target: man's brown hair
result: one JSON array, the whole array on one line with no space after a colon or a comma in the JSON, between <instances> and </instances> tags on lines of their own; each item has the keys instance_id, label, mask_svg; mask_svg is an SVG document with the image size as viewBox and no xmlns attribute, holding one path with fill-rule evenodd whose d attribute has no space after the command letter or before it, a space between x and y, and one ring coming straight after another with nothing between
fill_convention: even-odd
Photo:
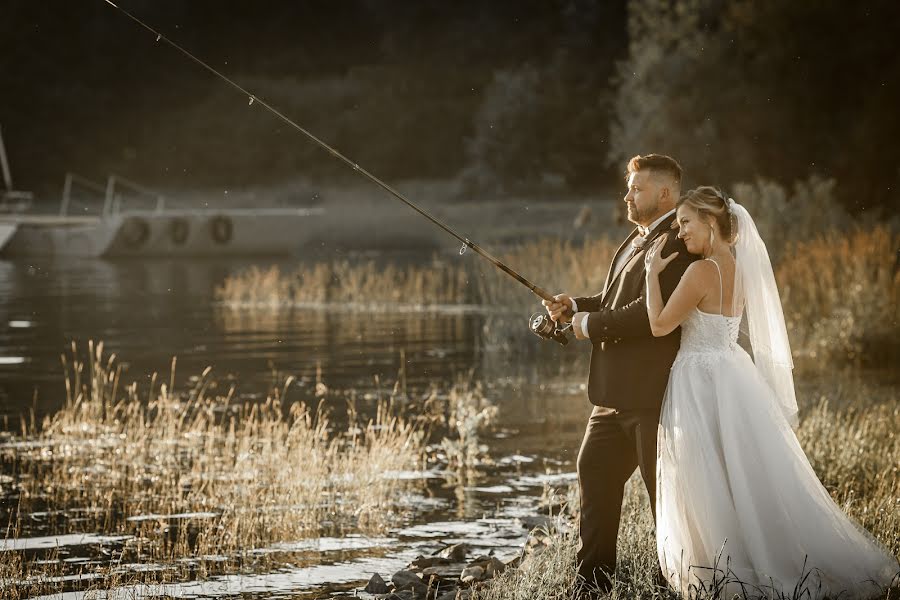
<instances>
[{"instance_id":1,"label":"man's brown hair","mask_svg":"<svg viewBox=\"0 0 900 600\"><path fill-rule=\"evenodd\" d=\"M635 156L628 161L626 177L634 172L645 170L668 174L680 185L682 178L682 169L678 162L670 156L658 154L650 154L642 156L640 155Z\"/></svg>"}]
</instances>

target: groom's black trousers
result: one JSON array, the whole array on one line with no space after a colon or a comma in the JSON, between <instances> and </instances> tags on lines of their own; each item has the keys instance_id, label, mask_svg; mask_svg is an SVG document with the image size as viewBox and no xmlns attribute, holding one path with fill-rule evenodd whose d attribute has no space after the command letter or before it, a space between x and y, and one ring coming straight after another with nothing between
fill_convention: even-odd
<instances>
[{"instance_id":1,"label":"groom's black trousers","mask_svg":"<svg viewBox=\"0 0 900 600\"><path fill-rule=\"evenodd\" d=\"M596 582L602 589L610 586L609 575L615 573L616 557L616 545L625 484L636 468L640 468L643 479L649 494L655 521L656 463L657 430L660 412L659 408L632 411L595 406L589 419L577 461L581 503L580 542L577 558L579 563L579 574L589 582Z\"/></svg>"}]
</instances>

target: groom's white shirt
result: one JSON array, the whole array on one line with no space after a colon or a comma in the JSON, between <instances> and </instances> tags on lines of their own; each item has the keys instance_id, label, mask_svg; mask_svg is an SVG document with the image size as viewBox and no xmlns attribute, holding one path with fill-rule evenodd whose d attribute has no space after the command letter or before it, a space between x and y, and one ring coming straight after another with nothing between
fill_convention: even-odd
<instances>
[{"instance_id":1,"label":"groom's white shirt","mask_svg":"<svg viewBox=\"0 0 900 600\"><path fill-rule=\"evenodd\" d=\"M652 231L662 222L676 212L674 208L657 219L646 227L638 226L639 235L646 237ZM626 251L621 253L617 258L613 266L613 278L623 268L625 264L631 258L632 254ZM589 339L588 324L589 313L581 322L583 335ZM573 313L579 312L575 300L572 298L572 309Z\"/></svg>"}]
</instances>

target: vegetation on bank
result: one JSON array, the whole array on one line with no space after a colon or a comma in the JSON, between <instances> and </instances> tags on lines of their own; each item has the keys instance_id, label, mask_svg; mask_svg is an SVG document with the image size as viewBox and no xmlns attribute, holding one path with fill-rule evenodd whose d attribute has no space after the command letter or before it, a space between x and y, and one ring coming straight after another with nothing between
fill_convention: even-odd
<instances>
[{"instance_id":1,"label":"vegetation on bank","mask_svg":"<svg viewBox=\"0 0 900 600\"><path fill-rule=\"evenodd\" d=\"M92 345L84 363L74 348L65 360L67 399L64 407L39 425L23 421L20 437L0 446L0 457L18 481L19 503L5 537L12 540L31 525L21 521L36 512L46 515L45 534L64 534L91 531L127 538L115 562L138 563L209 557L217 570L238 568L246 552L270 547L275 543L351 532L376 533L399 520L409 508L400 499L422 483L392 475L422 469L424 461L424 426L397 415L388 398L381 400L372 419L362 420L350 403L346 420L335 424L322 401L317 411L304 402L284 403L285 394L294 381L290 378L261 402L236 401L233 388L222 390L210 377L210 368L194 379L190 389L174 390L175 360L168 381L158 382L155 373L148 384L123 383L121 366L114 355L105 357L102 344ZM17 552L0 551L0 585L30 580L53 564L25 563ZM315 391L318 400L328 398L330 392L321 381Z\"/></svg>"},{"instance_id":2,"label":"vegetation on bank","mask_svg":"<svg viewBox=\"0 0 900 600\"><path fill-rule=\"evenodd\" d=\"M417 475L436 463L443 466L449 482L469 483L484 459L485 449L480 436L498 411L479 387L461 378L446 390L435 387L420 397L408 397L402 369L393 388L359 398L354 390L333 390L318 376L301 394L307 401L286 400L297 384L290 376L263 399L239 400L233 383L224 386L211 377L211 369L190 378L186 389L175 390L176 360L164 381L155 373L143 383L124 384L123 365L115 355L105 355L103 345L90 343L85 360L74 345L62 359L66 375L65 407L39 424L23 415L19 433L0 439L1 483L13 483L19 504L9 510L5 539L0 541L0 597L19 598L75 590L108 590L125 586L175 583L250 570L256 572L292 561L291 551L303 551L303 541L324 536L381 535L413 517L425 481ZM67 567L59 551L49 550L34 561L27 546L35 535L65 536L96 532L109 560ZM346 406L345 415L328 407Z\"/></svg>"},{"instance_id":3,"label":"vegetation on bank","mask_svg":"<svg viewBox=\"0 0 900 600\"><path fill-rule=\"evenodd\" d=\"M431 305L465 304L472 299L469 286L469 276L464 269L454 269L446 262L435 257L430 264L401 266L393 264L381 265L371 260L356 264L343 260L330 263L319 263L284 274L277 266L264 269L254 266L234 275L228 276L215 290L216 298L230 308L278 309L296 306L323 306L327 303L339 302L345 307L357 307L361 309L392 310L418 308Z\"/></svg>"},{"instance_id":4,"label":"vegetation on bank","mask_svg":"<svg viewBox=\"0 0 900 600\"><path fill-rule=\"evenodd\" d=\"M822 396L804 415L798 431L798 437L819 478L842 509L873 535L895 556L900 555L900 514L896 508L900 495L900 439L895 433L900 430L900 407L889 398L872 399L873 390L864 386L852 393L852 398L839 398L840 392ZM650 507L642 482L636 473L627 483L618 543L619 555L614 587L605 598L612 600L649 600L678 598L672 593L662 592L656 585L655 576L658 560ZM508 571L474 591L471 600L529 600L533 598L563 599L572 598L577 537L571 527L551 532L547 549L528 558L520 569ZM720 589L698 590L696 600L726 600ZM787 590L786 598L807 598L811 592ZM883 592L882 599L898 598L900 586ZM577 506L569 506L570 515L577 513Z\"/></svg>"},{"instance_id":5,"label":"vegetation on bank","mask_svg":"<svg viewBox=\"0 0 900 600\"><path fill-rule=\"evenodd\" d=\"M884 225L855 228L847 232L833 230L777 246L775 268L793 351L798 364L835 363L885 364L900 353L900 270L897 265L896 248L900 247L900 236ZM510 278L488 265L461 267L436 259L431 265L381 268L371 261L357 265L342 262L336 265L319 264L284 275L275 267L265 271L255 267L228 277L216 291L217 299L227 311L286 309L299 306L325 308L328 302L340 301L343 308L394 310L399 307L424 309L438 305L478 304L489 310L502 307L505 312L527 312L540 308L537 299L526 293L512 295ZM526 265L529 273L541 274L540 285L546 289L581 294L593 293L601 288L616 245L606 237L581 244L547 238L523 244L499 257L509 265Z\"/></svg>"}]
</instances>

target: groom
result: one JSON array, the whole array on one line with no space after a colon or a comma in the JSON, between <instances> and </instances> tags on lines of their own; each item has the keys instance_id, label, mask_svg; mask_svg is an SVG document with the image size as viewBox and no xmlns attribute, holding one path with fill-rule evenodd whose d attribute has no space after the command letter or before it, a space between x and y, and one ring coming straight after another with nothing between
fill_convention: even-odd
<instances>
[{"instance_id":1,"label":"groom","mask_svg":"<svg viewBox=\"0 0 900 600\"><path fill-rule=\"evenodd\" d=\"M673 158L664 155L650 154L632 158L627 165L627 193L625 197L628 219L637 225L615 254L602 291L594 296L573 298L565 294L555 295L555 302L543 301L551 318L564 322L571 320L577 339L590 339L593 346L588 387L590 400L595 406L589 419L577 462L581 502L580 541L578 553L579 575L603 589L609 589L616 564L616 543L625 484L636 468L640 469L655 514L655 490L657 426L669 372L680 344L680 329L664 337L654 338L650 329L645 302L644 254L656 238L670 231L675 221L675 204L680 194L682 168ZM660 252L663 258L673 252L680 253L659 276L664 301L671 295L689 264L698 257L688 254L683 242L671 234Z\"/></svg>"}]
</instances>

